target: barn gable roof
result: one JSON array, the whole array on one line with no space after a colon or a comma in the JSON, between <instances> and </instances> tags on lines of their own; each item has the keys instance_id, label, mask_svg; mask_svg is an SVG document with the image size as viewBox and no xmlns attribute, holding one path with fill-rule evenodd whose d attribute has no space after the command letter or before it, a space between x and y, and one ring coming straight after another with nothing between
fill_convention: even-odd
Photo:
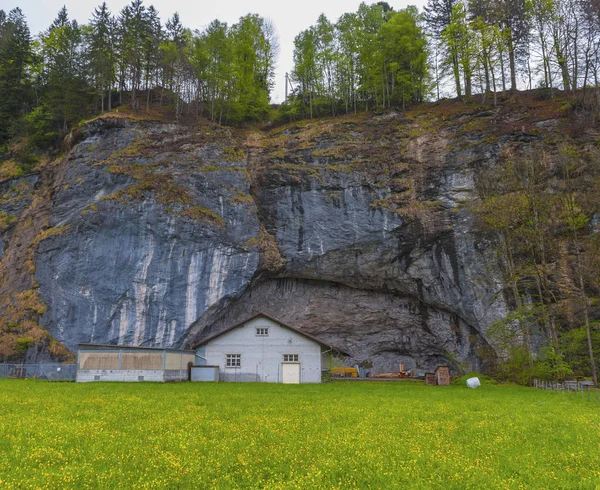
<instances>
[{"instance_id":1,"label":"barn gable roof","mask_svg":"<svg viewBox=\"0 0 600 490\"><path fill-rule=\"evenodd\" d=\"M323 342L317 338L309 334L291 326L263 312L259 312L236 324L206 338L192 345L193 349L206 344L216 338L222 335L244 325L250 321L260 317L266 318L278 324L283 327L295 332L307 338L308 338L321 345L337 351L342 354L347 355L344 352L329 344Z\"/></svg>"}]
</instances>

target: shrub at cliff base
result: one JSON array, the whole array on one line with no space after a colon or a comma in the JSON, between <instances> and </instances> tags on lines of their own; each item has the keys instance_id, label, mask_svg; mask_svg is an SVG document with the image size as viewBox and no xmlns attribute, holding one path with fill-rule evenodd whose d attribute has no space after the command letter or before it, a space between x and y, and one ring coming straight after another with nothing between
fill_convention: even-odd
<instances>
[{"instance_id":1,"label":"shrub at cliff base","mask_svg":"<svg viewBox=\"0 0 600 490\"><path fill-rule=\"evenodd\" d=\"M434 387L413 383L338 383L318 385L218 384L191 383L173 384L50 383L38 381L0 380L0 489L27 488L78 489L115 488L224 488L276 488L280 489L367 488L479 489L484 488L599 488L598 444L600 440L600 404L562 394L514 386L491 386L487 389L469 390L458 387Z\"/></svg>"}]
</instances>

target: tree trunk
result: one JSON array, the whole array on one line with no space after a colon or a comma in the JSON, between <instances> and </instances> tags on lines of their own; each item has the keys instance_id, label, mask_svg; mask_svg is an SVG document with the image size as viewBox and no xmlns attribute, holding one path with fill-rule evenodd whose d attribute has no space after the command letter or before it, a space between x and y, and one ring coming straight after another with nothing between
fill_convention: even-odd
<instances>
[{"instance_id":1,"label":"tree trunk","mask_svg":"<svg viewBox=\"0 0 600 490\"><path fill-rule=\"evenodd\" d=\"M460 79L460 75L458 55L454 49L452 55L453 72L455 80L456 89L458 99L462 98L462 93Z\"/></svg>"},{"instance_id":2,"label":"tree trunk","mask_svg":"<svg viewBox=\"0 0 600 490\"><path fill-rule=\"evenodd\" d=\"M580 251L577 252L578 270L578 274L579 278L581 299L582 301L584 313L584 321L586 329L586 334L588 350L590 361L590 366L595 386L598 386L598 380L591 336L588 305L588 299L585 292L585 288L583 278Z\"/></svg>"},{"instance_id":3,"label":"tree trunk","mask_svg":"<svg viewBox=\"0 0 600 490\"><path fill-rule=\"evenodd\" d=\"M516 81L516 70L515 53L514 46L512 38L512 32L508 39L509 64L510 71L511 87L511 91L515 92L517 90Z\"/></svg>"}]
</instances>

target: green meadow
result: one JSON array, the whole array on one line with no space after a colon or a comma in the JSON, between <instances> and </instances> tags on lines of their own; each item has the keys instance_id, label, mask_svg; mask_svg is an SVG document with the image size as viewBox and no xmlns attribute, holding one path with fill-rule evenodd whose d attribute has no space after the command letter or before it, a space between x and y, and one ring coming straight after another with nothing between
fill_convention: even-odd
<instances>
[{"instance_id":1,"label":"green meadow","mask_svg":"<svg viewBox=\"0 0 600 490\"><path fill-rule=\"evenodd\" d=\"M340 382L316 385L235 384L64 383L0 379L0 488L82 488L277 488L284 489L333 488L422 489L540 488L551 489L600 488L600 404L564 394L519 387L486 385L474 391L461 386L430 387L417 383L360 383Z\"/></svg>"}]
</instances>

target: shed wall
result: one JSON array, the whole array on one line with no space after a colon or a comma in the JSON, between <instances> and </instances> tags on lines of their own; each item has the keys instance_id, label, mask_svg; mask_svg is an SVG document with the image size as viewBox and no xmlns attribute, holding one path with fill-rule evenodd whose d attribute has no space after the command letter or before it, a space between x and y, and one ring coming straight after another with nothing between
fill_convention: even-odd
<instances>
[{"instance_id":1,"label":"shed wall","mask_svg":"<svg viewBox=\"0 0 600 490\"><path fill-rule=\"evenodd\" d=\"M165 381L164 376L164 371L160 370L125 370L78 370L76 380L78 382L107 381L126 382L149 381L161 382Z\"/></svg>"},{"instance_id":2,"label":"shed wall","mask_svg":"<svg viewBox=\"0 0 600 490\"><path fill-rule=\"evenodd\" d=\"M106 369L110 370L119 368L119 353L113 353L109 352L105 353L84 352L79 355L79 365L80 369L92 370L102 369Z\"/></svg>"},{"instance_id":3,"label":"shed wall","mask_svg":"<svg viewBox=\"0 0 600 490\"><path fill-rule=\"evenodd\" d=\"M219 381L219 366L195 366L191 368L191 381L197 381L195 382L206 381L211 381L209 382Z\"/></svg>"},{"instance_id":4,"label":"shed wall","mask_svg":"<svg viewBox=\"0 0 600 490\"><path fill-rule=\"evenodd\" d=\"M167 353L166 358L166 363L165 365L167 370L178 370L182 368L182 356L181 354L177 354Z\"/></svg>"},{"instance_id":5,"label":"shed wall","mask_svg":"<svg viewBox=\"0 0 600 490\"><path fill-rule=\"evenodd\" d=\"M163 353L145 353L123 352L122 356L121 367L122 370L163 370Z\"/></svg>"},{"instance_id":6,"label":"shed wall","mask_svg":"<svg viewBox=\"0 0 600 490\"><path fill-rule=\"evenodd\" d=\"M188 363L194 361L195 354L188 352L170 352L158 350L134 350L118 346L113 347L107 346L91 346L89 351L80 349L78 359L78 368L76 380L80 382L99 381L154 381L158 382L173 381L184 381L189 379Z\"/></svg>"}]
</instances>

